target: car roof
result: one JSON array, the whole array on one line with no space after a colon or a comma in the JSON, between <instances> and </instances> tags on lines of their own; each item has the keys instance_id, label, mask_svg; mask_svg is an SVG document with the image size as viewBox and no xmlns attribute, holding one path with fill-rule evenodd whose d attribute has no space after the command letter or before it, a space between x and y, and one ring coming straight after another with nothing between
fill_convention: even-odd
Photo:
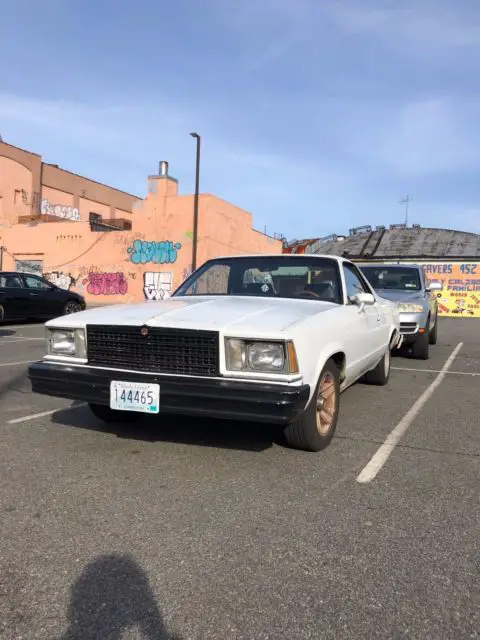
<instances>
[{"instance_id":1,"label":"car roof","mask_svg":"<svg viewBox=\"0 0 480 640\"><path fill-rule=\"evenodd\" d=\"M27 272L11 271L0 271L0 275L9 275L30 276L36 276L41 278L44 277L40 274Z\"/></svg>"},{"instance_id":2,"label":"car roof","mask_svg":"<svg viewBox=\"0 0 480 640\"><path fill-rule=\"evenodd\" d=\"M327 259L341 262L350 261L350 260L339 255L317 254L277 254L250 254L232 255L216 256L215 258L211 258L205 261L206 262L216 260L248 258L265 258L286 259L295 258L293 259L318 258Z\"/></svg>"},{"instance_id":3,"label":"car roof","mask_svg":"<svg viewBox=\"0 0 480 640\"><path fill-rule=\"evenodd\" d=\"M356 263L360 267L379 267L398 268L402 268L406 267L419 269L423 268L420 265L403 263L398 263L390 264L392 263L374 262L369 263Z\"/></svg>"}]
</instances>

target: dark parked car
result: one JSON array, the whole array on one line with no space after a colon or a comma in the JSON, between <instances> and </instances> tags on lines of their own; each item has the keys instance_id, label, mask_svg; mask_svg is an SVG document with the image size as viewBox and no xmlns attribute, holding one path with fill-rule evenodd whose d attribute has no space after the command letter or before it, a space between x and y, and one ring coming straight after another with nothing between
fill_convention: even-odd
<instances>
[{"instance_id":1,"label":"dark parked car","mask_svg":"<svg viewBox=\"0 0 480 640\"><path fill-rule=\"evenodd\" d=\"M36 319L40 320L49 319L84 310L86 306L84 298L80 295L72 291L61 289L40 276L28 273L14 272L0 272L0 322L6 321Z\"/></svg>"}]
</instances>

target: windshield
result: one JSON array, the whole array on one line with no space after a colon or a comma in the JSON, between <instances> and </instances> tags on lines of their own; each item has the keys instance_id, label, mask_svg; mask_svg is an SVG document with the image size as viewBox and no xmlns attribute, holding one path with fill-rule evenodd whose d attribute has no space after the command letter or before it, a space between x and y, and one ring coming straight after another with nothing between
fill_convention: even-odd
<instances>
[{"instance_id":1,"label":"windshield","mask_svg":"<svg viewBox=\"0 0 480 640\"><path fill-rule=\"evenodd\" d=\"M383 265L381 266L366 266L360 267L362 271L374 289L393 290L416 291L421 290L421 283L418 269L410 267L387 267Z\"/></svg>"},{"instance_id":2,"label":"windshield","mask_svg":"<svg viewBox=\"0 0 480 640\"><path fill-rule=\"evenodd\" d=\"M226 296L253 296L281 298L300 298L326 301L338 304L342 303L341 287L337 262L326 258L307 257L303 258L279 255L274 257L228 258L209 261L183 283L175 293L174 296L199 296L203 295Z\"/></svg>"}]
</instances>

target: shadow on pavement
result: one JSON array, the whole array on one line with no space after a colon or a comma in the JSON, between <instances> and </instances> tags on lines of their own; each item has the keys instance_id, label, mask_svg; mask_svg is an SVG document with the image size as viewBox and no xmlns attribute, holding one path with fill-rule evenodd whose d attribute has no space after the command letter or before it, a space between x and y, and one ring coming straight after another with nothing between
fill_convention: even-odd
<instances>
[{"instance_id":1,"label":"shadow on pavement","mask_svg":"<svg viewBox=\"0 0 480 640\"><path fill-rule=\"evenodd\" d=\"M183 640L178 636L170 635L166 628L147 575L131 556L125 555L114 554L101 556L88 564L71 588L71 595L68 610L68 629L59 640L121 640L124 632L137 628L146 640Z\"/></svg>"},{"instance_id":2,"label":"shadow on pavement","mask_svg":"<svg viewBox=\"0 0 480 640\"><path fill-rule=\"evenodd\" d=\"M14 330L10 330L0 329L0 337L6 337L10 336L15 335L16 331Z\"/></svg>"},{"instance_id":3,"label":"shadow on pavement","mask_svg":"<svg viewBox=\"0 0 480 640\"><path fill-rule=\"evenodd\" d=\"M249 423L208 419L188 418L181 416L165 415L160 417L148 416L140 416L138 422L129 423L107 424L96 419L87 407L80 407L76 410L59 410L52 415L52 423L66 427L79 428L106 433L110 433L120 438L150 442L162 441L181 444L259 452L269 449L277 442L281 444L281 428L266 424Z\"/></svg>"}]
</instances>

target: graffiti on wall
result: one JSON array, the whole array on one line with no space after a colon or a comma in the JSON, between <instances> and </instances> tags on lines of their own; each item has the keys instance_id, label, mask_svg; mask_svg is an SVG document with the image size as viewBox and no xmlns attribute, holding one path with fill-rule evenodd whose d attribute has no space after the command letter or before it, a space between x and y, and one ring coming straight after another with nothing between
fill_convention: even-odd
<instances>
[{"instance_id":1,"label":"graffiti on wall","mask_svg":"<svg viewBox=\"0 0 480 640\"><path fill-rule=\"evenodd\" d=\"M87 293L97 296L100 295L126 295L128 288L128 284L123 272L105 272L91 271L83 282L86 287Z\"/></svg>"},{"instance_id":2,"label":"graffiti on wall","mask_svg":"<svg viewBox=\"0 0 480 640\"><path fill-rule=\"evenodd\" d=\"M72 277L71 274L66 274L62 272L57 271L53 271L44 274L45 279L60 288L65 290L69 290L71 286L75 286L75 278Z\"/></svg>"},{"instance_id":3,"label":"graffiti on wall","mask_svg":"<svg viewBox=\"0 0 480 640\"><path fill-rule=\"evenodd\" d=\"M115 245L127 246L137 239L141 240L145 240L147 234L140 232L134 232L134 233L126 231L119 231L117 232L113 232L113 241Z\"/></svg>"},{"instance_id":4,"label":"graffiti on wall","mask_svg":"<svg viewBox=\"0 0 480 640\"><path fill-rule=\"evenodd\" d=\"M172 289L172 272L144 272L144 295L147 300L161 300L170 297Z\"/></svg>"},{"instance_id":5,"label":"graffiti on wall","mask_svg":"<svg viewBox=\"0 0 480 640\"><path fill-rule=\"evenodd\" d=\"M60 218L65 219L76 221L80 221L80 217L78 208L64 205L56 204L52 204L46 199L41 200L41 215L52 215Z\"/></svg>"},{"instance_id":6,"label":"graffiti on wall","mask_svg":"<svg viewBox=\"0 0 480 640\"><path fill-rule=\"evenodd\" d=\"M191 264L187 266L189 267L184 268L182 276L183 276L183 281L185 281L193 272L192 266Z\"/></svg>"},{"instance_id":7,"label":"graffiti on wall","mask_svg":"<svg viewBox=\"0 0 480 640\"><path fill-rule=\"evenodd\" d=\"M135 264L144 264L148 263L161 264L171 264L176 262L178 252L181 248L181 243L174 243L171 241L153 241L149 242L137 239L133 243L126 251L130 256L131 262Z\"/></svg>"}]
</instances>

